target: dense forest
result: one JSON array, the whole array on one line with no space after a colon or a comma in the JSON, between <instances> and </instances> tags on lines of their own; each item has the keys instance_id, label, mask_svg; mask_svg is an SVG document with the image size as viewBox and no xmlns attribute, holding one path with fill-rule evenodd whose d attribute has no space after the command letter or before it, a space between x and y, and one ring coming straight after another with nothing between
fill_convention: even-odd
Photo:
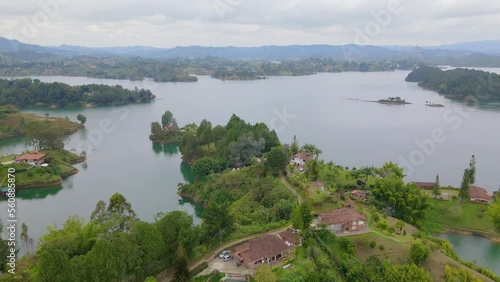
<instances>
[{"instance_id":1,"label":"dense forest","mask_svg":"<svg viewBox=\"0 0 500 282\"><path fill-rule=\"evenodd\" d=\"M204 120L198 125L192 124L185 126L185 131L180 143L180 149L183 155L183 159L187 162L194 165L195 174L197 171L197 165L196 161L202 162L211 162L221 164L221 168L223 169L229 166L237 168L249 165L254 157L260 157L264 153L271 151L271 148L279 146L280 142L275 131L270 129L263 123L250 124L233 114L228 123L224 126L218 125L213 127L210 121ZM213 172L218 172L209 170L201 175L207 175Z\"/></svg>"},{"instance_id":2,"label":"dense forest","mask_svg":"<svg viewBox=\"0 0 500 282\"><path fill-rule=\"evenodd\" d=\"M84 106L88 104L97 105L112 105L132 103L152 101L155 97L150 90L140 89L129 90L118 85L114 86L100 85L94 84L75 86L57 82L49 83L42 82L37 79L24 78L22 79L0 79L0 105L12 105L18 107L46 107L53 106L64 107L71 106L75 107Z\"/></svg>"},{"instance_id":3,"label":"dense forest","mask_svg":"<svg viewBox=\"0 0 500 282\"><path fill-rule=\"evenodd\" d=\"M488 72L477 70L459 68L445 71L437 67L421 66L414 70L407 76L406 81L413 82L418 82L419 86L435 91L443 95L447 98L464 102L468 104L473 104L477 102L496 102L500 101L500 75Z\"/></svg>"}]
</instances>

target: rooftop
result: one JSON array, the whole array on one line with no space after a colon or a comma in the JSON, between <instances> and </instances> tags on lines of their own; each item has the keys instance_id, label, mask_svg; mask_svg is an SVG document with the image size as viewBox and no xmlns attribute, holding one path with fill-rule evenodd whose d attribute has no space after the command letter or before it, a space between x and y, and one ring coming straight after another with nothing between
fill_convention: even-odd
<instances>
[{"instance_id":1,"label":"rooftop","mask_svg":"<svg viewBox=\"0 0 500 282\"><path fill-rule=\"evenodd\" d=\"M325 223L329 225L334 224L342 224L355 221L365 221L368 219L356 210L350 207L344 207L334 210L320 213L319 216L320 222Z\"/></svg>"},{"instance_id":2,"label":"rooftop","mask_svg":"<svg viewBox=\"0 0 500 282\"><path fill-rule=\"evenodd\" d=\"M253 262L263 258L268 258L274 256L283 252L291 248L276 235L264 235L264 236L256 238L251 239L245 243L236 247L235 248L235 253L240 254L246 261Z\"/></svg>"},{"instance_id":3,"label":"rooftop","mask_svg":"<svg viewBox=\"0 0 500 282\"><path fill-rule=\"evenodd\" d=\"M46 154L40 153L27 153L29 154L24 154L16 156L15 159L17 161L28 160L38 160L46 156Z\"/></svg>"},{"instance_id":4,"label":"rooftop","mask_svg":"<svg viewBox=\"0 0 500 282\"><path fill-rule=\"evenodd\" d=\"M492 200L492 195L482 188L477 186L470 186L468 192L469 190L469 197L472 198L481 198L490 201Z\"/></svg>"}]
</instances>

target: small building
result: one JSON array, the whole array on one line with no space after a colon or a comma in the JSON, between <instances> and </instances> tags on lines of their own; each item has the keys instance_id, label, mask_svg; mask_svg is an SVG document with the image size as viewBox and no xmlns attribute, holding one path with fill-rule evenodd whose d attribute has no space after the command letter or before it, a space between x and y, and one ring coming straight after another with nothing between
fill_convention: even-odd
<instances>
[{"instance_id":1,"label":"small building","mask_svg":"<svg viewBox=\"0 0 500 282\"><path fill-rule=\"evenodd\" d=\"M477 186L470 186L468 190L469 193L469 197L470 201L480 203L491 204L492 202L493 195L482 188Z\"/></svg>"},{"instance_id":2,"label":"small building","mask_svg":"<svg viewBox=\"0 0 500 282\"><path fill-rule=\"evenodd\" d=\"M291 157L290 164L292 164L296 166L304 166L306 162L306 161L311 160L314 158L313 154L308 152L299 152L299 153L292 156Z\"/></svg>"},{"instance_id":3,"label":"small building","mask_svg":"<svg viewBox=\"0 0 500 282\"><path fill-rule=\"evenodd\" d=\"M15 163L27 163L38 166L44 163L46 154L35 152L32 153L24 154L16 156L14 162Z\"/></svg>"},{"instance_id":4,"label":"small building","mask_svg":"<svg viewBox=\"0 0 500 282\"><path fill-rule=\"evenodd\" d=\"M318 217L319 224L320 223L326 224L328 230L330 230L335 233L346 233L354 231L358 231L362 230L366 228L366 224L367 218L352 207L344 207L334 210L320 213Z\"/></svg>"},{"instance_id":5,"label":"small building","mask_svg":"<svg viewBox=\"0 0 500 282\"><path fill-rule=\"evenodd\" d=\"M285 240L279 235L269 234L260 237L251 239L245 243L235 247L234 252L236 259L240 260L246 268L254 269L265 263L271 263L275 261L280 260L293 252L293 243ZM283 235L288 237L289 233L283 234Z\"/></svg>"},{"instance_id":6,"label":"small building","mask_svg":"<svg viewBox=\"0 0 500 282\"><path fill-rule=\"evenodd\" d=\"M413 182L415 185L423 189L430 190L436 187L436 183L434 182Z\"/></svg>"},{"instance_id":7,"label":"small building","mask_svg":"<svg viewBox=\"0 0 500 282\"><path fill-rule=\"evenodd\" d=\"M367 201L367 192L362 190L353 190L351 193L351 197L354 199L363 201Z\"/></svg>"}]
</instances>

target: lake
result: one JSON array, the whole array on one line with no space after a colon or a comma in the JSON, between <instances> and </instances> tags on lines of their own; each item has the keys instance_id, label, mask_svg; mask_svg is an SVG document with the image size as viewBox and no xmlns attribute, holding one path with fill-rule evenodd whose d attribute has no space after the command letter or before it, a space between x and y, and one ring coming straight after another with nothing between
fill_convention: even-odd
<instances>
[{"instance_id":1,"label":"lake","mask_svg":"<svg viewBox=\"0 0 500 282\"><path fill-rule=\"evenodd\" d=\"M486 266L500 276L500 244L496 242L496 244L485 238L478 236L471 236L453 233L446 233L439 236L450 242L459 256L464 260L474 262L478 265Z\"/></svg>"},{"instance_id":2,"label":"lake","mask_svg":"<svg viewBox=\"0 0 500 282\"><path fill-rule=\"evenodd\" d=\"M127 106L74 109L34 109L25 111L43 115L48 112L51 116L68 117L74 121L80 112L87 117L86 129L73 134L65 148L86 151L88 155L87 163L77 165L81 172L68 178L61 187L19 191L18 219L27 224L32 237L37 238L46 232L46 226L54 223L60 225L71 215L79 215L88 220L98 200L107 200L116 192L123 194L141 219L151 221L157 212L184 210L199 220L200 210L189 202L182 201L176 194L178 183L192 180L193 175L189 167L182 163L180 152L175 145L155 145L148 139L151 121L159 121L166 110L172 111L180 126L205 119L215 124L226 124L233 112L250 123L262 121L275 129L283 142L290 142L295 134L301 144L313 143L323 151L321 158L349 167L380 166L391 160L405 166L408 181L433 181L439 173L441 185L459 185L465 168L474 153L477 159L477 184L490 191L497 190L500 183L500 176L498 172L500 111L493 109L466 108L431 91L422 90L416 84L403 81L409 71L322 74L298 77L271 77L267 80L245 81L222 81L201 75L197 83L156 83L150 80L132 81L50 76L37 78L46 82L59 81L74 85L92 83L119 84L127 88L142 87L151 89L158 99L154 102ZM22 138L0 141L0 154L18 153L27 148ZM407 105L383 105L362 100L379 100L391 96L399 96L413 104ZM0 218L6 223L6 201L0 201ZM445 108L432 108L424 106L427 101L444 104Z\"/></svg>"}]
</instances>

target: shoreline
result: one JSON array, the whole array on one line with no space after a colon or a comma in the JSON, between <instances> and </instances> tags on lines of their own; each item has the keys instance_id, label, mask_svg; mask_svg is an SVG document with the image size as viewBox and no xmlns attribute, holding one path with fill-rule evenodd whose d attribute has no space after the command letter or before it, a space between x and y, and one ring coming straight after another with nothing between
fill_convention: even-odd
<instances>
[{"instance_id":1,"label":"shoreline","mask_svg":"<svg viewBox=\"0 0 500 282\"><path fill-rule=\"evenodd\" d=\"M189 194L177 192L177 195L181 197L189 200L203 207L204 207L203 203L197 199L190 195Z\"/></svg>"},{"instance_id":2,"label":"shoreline","mask_svg":"<svg viewBox=\"0 0 500 282\"><path fill-rule=\"evenodd\" d=\"M481 232L464 229L455 228L451 227L443 226L445 228L445 232L439 234L452 233L471 236L478 236L487 239L492 242L495 243L500 244L500 236L496 236L489 234L483 233Z\"/></svg>"}]
</instances>

